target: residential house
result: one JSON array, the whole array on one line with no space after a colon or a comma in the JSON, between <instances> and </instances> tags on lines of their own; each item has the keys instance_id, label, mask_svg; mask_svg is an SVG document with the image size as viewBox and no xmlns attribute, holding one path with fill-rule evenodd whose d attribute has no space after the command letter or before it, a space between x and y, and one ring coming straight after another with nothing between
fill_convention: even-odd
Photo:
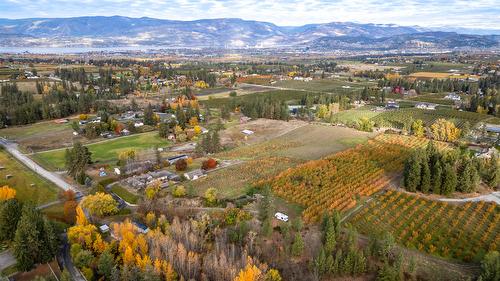
<instances>
[{"instance_id":1,"label":"residential house","mask_svg":"<svg viewBox=\"0 0 500 281\"><path fill-rule=\"evenodd\" d=\"M184 177L191 181L196 180L199 178L206 176L205 172L204 171L200 169L197 169L192 171L184 173Z\"/></svg>"},{"instance_id":2,"label":"residential house","mask_svg":"<svg viewBox=\"0 0 500 281\"><path fill-rule=\"evenodd\" d=\"M420 103L415 104L415 108L429 110L435 110L437 106L436 104L422 102L418 102Z\"/></svg>"}]
</instances>

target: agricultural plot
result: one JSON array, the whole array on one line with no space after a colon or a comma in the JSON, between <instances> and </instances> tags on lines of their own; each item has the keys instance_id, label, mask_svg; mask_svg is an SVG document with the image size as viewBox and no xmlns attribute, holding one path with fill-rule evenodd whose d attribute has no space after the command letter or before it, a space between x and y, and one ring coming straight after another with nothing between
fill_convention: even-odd
<instances>
[{"instance_id":1,"label":"agricultural plot","mask_svg":"<svg viewBox=\"0 0 500 281\"><path fill-rule=\"evenodd\" d=\"M0 136L5 137L11 140L15 140L20 146L20 148L28 152L52 149L72 145L72 143L74 138L72 129L70 124L57 124L53 121L45 121L28 125L5 128L0 130Z\"/></svg>"},{"instance_id":2,"label":"agricultural plot","mask_svg":"<svg viewBox=\"0 0 500 281\"><path fill-rule=\"evenodd\" d=\"M394 177L394 173L402 170L403 164L411 148L422 147L428 142L426 139L393 135L381 135L365 143L319 160L310 161L291 169L286 170L271 180L261 181L261 185L268 184L272 187L274 193L292 202L297 203L305 207L303 216L306 221L317 221L325 211L337 210L342 211L348 210L356 205L357 197L364 196L369 196L389 185ZM446 144L439 144L440 147Z\"/></svg>"},{"instance_id":3,"label":"agricultural plot","mask_svg":"<svg viewBox=\"0 0 500 281\"><path fill-rule=\"evenodd\" d=\"M92 161L109 164L114 164L117 160L119 152L129 149L134 149L139 152L156 147L154 146L164 147L169 145L172 143L159 137L157 132L150 132L148 133L138 134L125 137L121 137L116 139L107 140L88 145L87 146L92 154ZM45 152L41 152L34 155L34 159L42 165L50 169L64 169L65 161L65 149L54 150Z\"/></svg>"},{"instance_id":4,"label":"agricultural plot","mask_svg":"<svg viewBox=\"0 0 500 281\"><path fill-rule=\"evenodd\" d=\"M16 197L23 202L32 201L39 205L57 200L58 188L53 184L42 178L26 167L19 162L4 150L0 148L0 167L4 167L0 171L0 186L8 185L16 190Z\"/></svg>"},{"instance_id":5,"label":"agricultural plot","mask_svg":"<svg viewBox=\"0 0 500 281\"><path fill-rule=\"evenodd\" d=\"M379 234L385 231L391 232L398 242L409 248L413 248L435 255L447 258L465 261L480 261L486 252L500 249L500 207L492 202L469 202L462 204L454 204L426 199L418 196L390 190L376 197L357 213L350 221L359 231L365 234Z\"/></svg>"},{"instance_id":6,"label":"agricultural plot","mask_svg":"<svg viewBox=\"0 0 500 281\"><path fill-rule=\"evenodd\" d=\"M289 168L294 167L308 160L320 158L366 141L372 134L357 131L352 129L317 125L306 125L295 129L283 135L265 141L263 137L256 136L263 141L249 145L242 145L233 149L212 156L219 159L234 159L243 160L243 163L211 173L206 177L194 181L189 184L196 194L203 195L204 191L210 187L217 187L222 198L233 198L241 196L259 181L270 178Z\"/></svg>"},{"instance_id":7,"label":"agricultural plot","mask_svg":"<svg viewBox=\"0 0 500 281\"><path fill-rule=\"evenodd\" d=\"M415 97L410 98L409 100L413 100L414 101L431 103L450 106L455 104L456 103L452 100L446 99L443 98L448 94L444 94L430 93L432 94L419 95Z\"/></svg>"},{"instance_id":8,"label":"agricultural plot","mask_svg":"<svg viewBox=\"0 0 500 281\"><path fill-rule=\"evenodd\" d=\"M333 118L334 122L339 122L345 124L349 124L357 122L362 118L366 118L370 119L375 117L379 115L381 112L377 111L371 111L372 107L365 106L360 108L343 111L340 112L333 115Z\"/></svg>"},{"instance_id":9,"label":"agricultural plot","mask_svg":"<svg viewBox=\"0 0 500 281\"><path fill-rule=\"evenodd\" d=\"M483 121L487 119L492 119L491 116L472 112L454 110L452 109L445 109L429 110L413 108L403 108L405 109L393 110L384 112L371 119L379 126L392 127L400 129L403 128L404 124L414 120L421 119L427 127L434 123L437 119L444 118L455 123L456 127L462 128L467 121L472 126L479 122Z\"/></svg>"},{"instance_id":10,"label":"agricultural plot","mask_svg":"<svg viewBox=\"0 0 500 281\"><path fill-rule=\"evenodd\" d=\"M347 94L353 93L362 90L366 86L375 86L377 82L371 82L363 79L359 79L359 82L355 81L351 82L346 79L329 79L313 80L308 82L291 80L279 81L272 86L287 88L290 89L306 90L308 91L321 92Z\"/></svg>"}]
</instances>

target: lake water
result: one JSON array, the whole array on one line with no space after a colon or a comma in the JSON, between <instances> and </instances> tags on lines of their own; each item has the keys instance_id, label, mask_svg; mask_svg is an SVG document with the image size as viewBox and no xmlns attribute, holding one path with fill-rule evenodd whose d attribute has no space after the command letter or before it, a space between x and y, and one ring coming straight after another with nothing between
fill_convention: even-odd
<instances>
[{"instance_id":1,"label":"lake water","mask_svg":"<svg viewBox=\"0 0 500 281\"><path fill-rule=\"evenodd\" d=\"M136 51L143 52L172 49L171 48L159 46L126 46L124 47L104 47L100 48L88 47L57 47L53 48L49 47L0 47L0 53L6 53L17 54L21 53L44 54L77 54L95 52L113 52Z\"/></svg>"}]
</instances>

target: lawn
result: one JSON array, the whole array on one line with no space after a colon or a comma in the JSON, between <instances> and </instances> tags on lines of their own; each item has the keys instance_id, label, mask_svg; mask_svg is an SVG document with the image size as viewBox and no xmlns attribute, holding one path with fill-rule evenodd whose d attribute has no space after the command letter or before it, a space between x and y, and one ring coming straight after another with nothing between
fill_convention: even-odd
<instances>
[{"instance_id":1,"label":"lawn","mask_svg":"<svg viewBox=\"0 0 500 281\"><path fill-rule=\"evenodd\" d=\"M130 192L125 188L117 184L116 184L111 187L111 191L127 202L132 204L136 204L138 201L140 197Z\"/></svg>"},{"instance_id":2,"label":"lawn","mask_svg":"<svg viewBox=\"0 0 500 281\"><path fill-rule=\"evenodd\" d=\"M4 168L0 170L0 186L7 185L13 188L17 191L16 197L20 200L26 202L31 200L39 205L57 200L57 195L59 190L55 185L39 176L19 162L4 150L0 148L0 166ZM13 175L8 180L7 175Z\"/></svg>"},{"instance_id":3,"label":"lawn","mask_svg":"<svg viewBox=\"0 0 500 281\"><path fill-rule=\"evenodd\" d=\"M378 111L374 111L370 110L374 107L365 106L364 107L343 111L342 111L333 115L333 118L334 122L339 122L345 124L349 124L357 122L363 117L371 119L372 118L376 116L381 113Z\"/></svg>"},{"instance_id":4,"label":"lawn","mask_svg":"<svg viewBox=\"0 0 500 281\"><path fill-rule=\"evenodd\" d=\"M154 148L155 146L164 147L172 143L159 137L157 132L148 132L150 133L139 134L128 136L87 145L87 146L92 154L92 160L95 162L111 164L115 164L118 158L118 153L128 149L134 149L137 151L145 150ZM35 160L48 169L64 169L65 163L65 149L56 150L45 152L41 152L34 155Z\"/></svg>"}]
</instances>

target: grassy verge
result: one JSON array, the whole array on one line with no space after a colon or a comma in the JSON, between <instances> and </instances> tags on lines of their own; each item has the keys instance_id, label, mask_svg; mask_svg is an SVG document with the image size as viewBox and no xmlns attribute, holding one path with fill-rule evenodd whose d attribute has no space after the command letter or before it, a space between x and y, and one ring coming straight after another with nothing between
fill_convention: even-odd
<instances>
[{"instance_id":1,"label":"grassy verge","mask_svg":"<svg viewBox=\"0 0 500 281\"><path fill-rule=\"evenodd\" d=\"M17 270L16 265L16 264L13 265L8 267L3 270L2 270L0 275L4 277L7 277L19 271Z\"/></svg>"},{"instance_id":2,"label":"grassy verge","mask_svg":"<svg viewBox=\"0 0 500 281\"><path fill-rule=\"evenodd\" d=\"M0 170L0 186L7 185L16 190L16 197L21 201L32 201L38 204L42 204L54 201L56 200L59 190L55 185L36 174L28 168L20 163L4 150L0 148L0 166L4 168ZM11 177L7 178L8 174Z\"/></svg>"},{"instance_id":3,"label":"grassy verge","mask_svg":"<svg viewBox=\"0 0 500 281\"><path fill-rule=\"evenodd\" d=\"M153 148L157 146L163 147L171 144L170 142L159 137L157 132L151 132L147 133L134 135L127 137L123 137L102 142L88 145L87 146L92 154L92 160L96 162L112 164L116 162L119 152L129 149L134 149L137 151L149 149ZM38 153L34 155L34 159L43 166L49 169L64 169L65 161L65 149L51 151Z\"/></svg>"}]
</instances>

